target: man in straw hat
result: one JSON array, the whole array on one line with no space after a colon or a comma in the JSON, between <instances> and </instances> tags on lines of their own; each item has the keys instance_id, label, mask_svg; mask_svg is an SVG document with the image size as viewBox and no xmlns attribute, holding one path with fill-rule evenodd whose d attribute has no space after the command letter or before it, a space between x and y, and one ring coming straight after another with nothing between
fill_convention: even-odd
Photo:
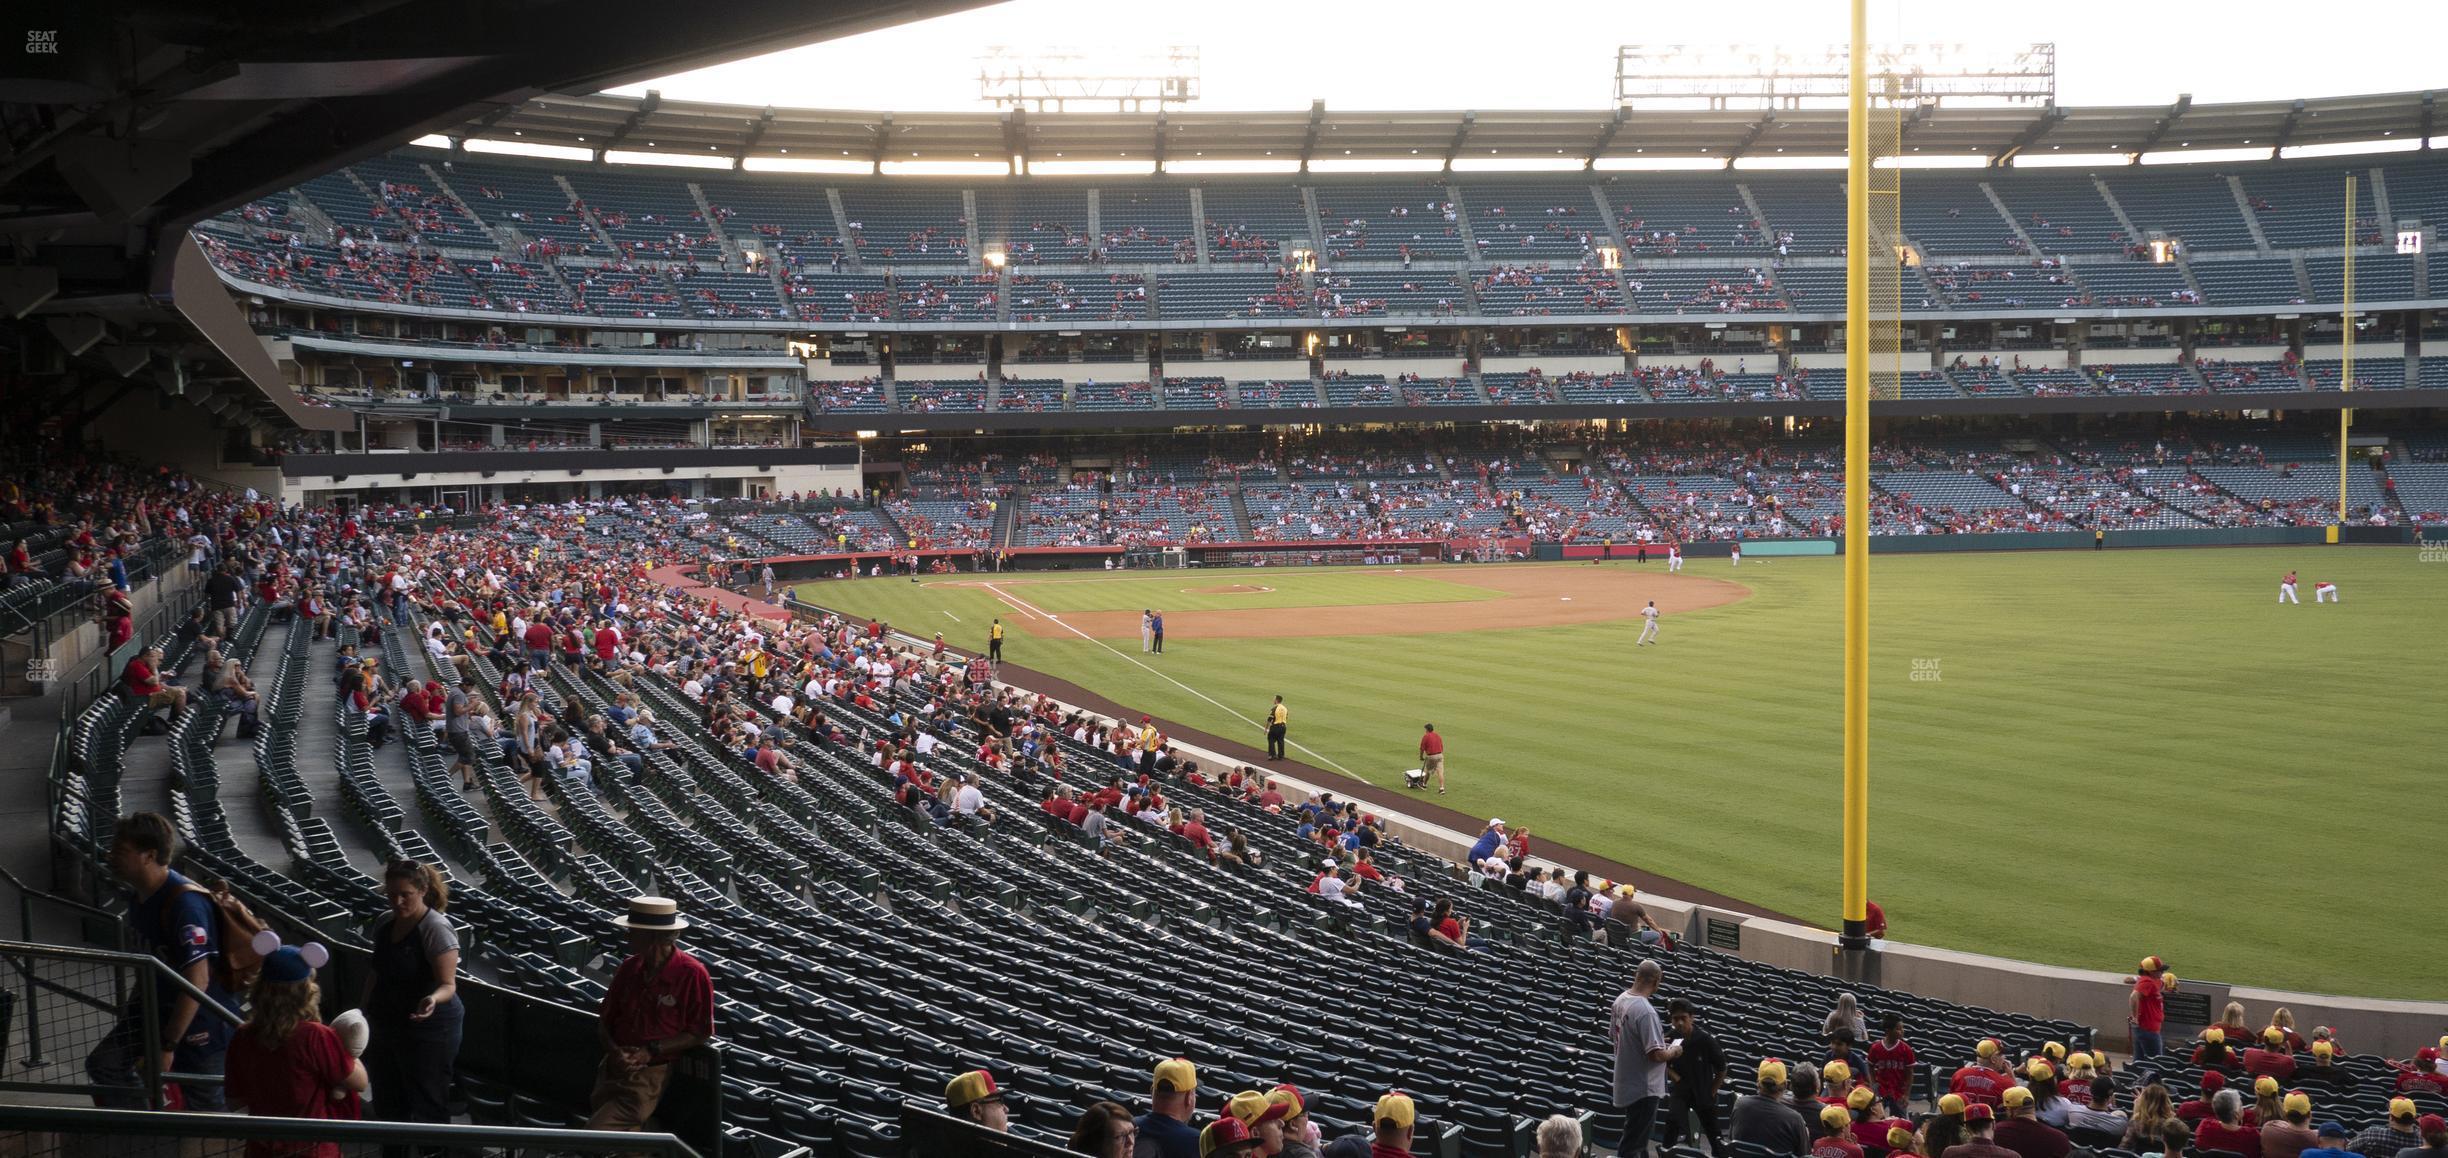
<instances>
[{"instance_id":1,"label":"man in straw hat","mask_svg":"<svg viewBox=\"0 0 2448 1158\"><path fill-rule=\"evenodd\" d=\"M671 1063L712 1038L714 996L708 971L699 960L677 947L677 934L690 926L673 899L642 896L630 899L628 912L612 923L627 931L632 953L616 971L599 1009L599 1040L605 1052L592 1093L589 1129L639 1131L654 1113L670 1077Z\"/></svg>"}]
</instances>

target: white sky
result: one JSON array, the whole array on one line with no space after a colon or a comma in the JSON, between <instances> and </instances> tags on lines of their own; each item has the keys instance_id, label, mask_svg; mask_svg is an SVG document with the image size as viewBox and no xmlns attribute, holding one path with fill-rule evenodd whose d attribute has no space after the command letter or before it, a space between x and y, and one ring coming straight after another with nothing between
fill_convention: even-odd
<instances>
[{"instance_id":1,"label":"white sky","mask_svg":"<svg viewBox=\"0 0 2448 1158\"><path fill-rule=\"evenodd\" d=\"M1813 47L1846 41L1845 0L1747 0L1729 7L1650 0L1538 0L1514 4L1421 0L1397 4L1356 0L1013 0L987 8L611 90L629 96L657 87L668 99L819 108L945 111L977 109L977 59L991 45L1034 51L1058 46L1145 52L1180 43L1201 49L1202 98L1189 108L1226 111L1303 109L1315 98L1345 110L1602 108L1611 104L1615 49L1620 44L1752 44ZM2448 3L2418 0L2339 9L2340 19L2322 19L2298 0L2139 4L2124 0L1869 0L1872 41L2014 47L2048 39L2057 43L2059 101L2069 105L2166 104L2183 91L2203 102L2281 99L2448 88L2448 71L2432 49L2448 37Z\"/></svg>"}]
</instances>

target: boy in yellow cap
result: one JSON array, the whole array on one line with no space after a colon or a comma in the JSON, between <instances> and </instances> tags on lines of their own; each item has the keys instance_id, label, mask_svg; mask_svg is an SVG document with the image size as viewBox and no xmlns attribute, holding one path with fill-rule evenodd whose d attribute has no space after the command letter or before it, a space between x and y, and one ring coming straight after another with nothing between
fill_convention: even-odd
<instances>
[{"instance_id":1,"label":"boy in yellow cap","mask_svg":"<svg viewBox=\"0 0 2448 1158\"><path fill-rule=\"evenodd\" d=\"M984 1070L973 1070L958 1075L948 1083L945 1097L947 1113L957 1117L965 1117L994 1132L1008 1133L1008 1108L992 1074Z\"/></svg>"},{"instance_id":2,"label":"boy in yellow cap","mask_svg":"<svg viewBox=\"0 0 2448 1158\"><path fill-rule=\"evenodd\" d=\"M1283 1107L1280 1123L1284 1142L1279 1158L1320 1158L1316 1128L1306 1112L1303 1094L1294 1086L1288 1083L1279 1085L1270 1091L1267 1096L1271 1104Z\"/></svg>"},{"instance_id":3,"label":"boy in yellow cap","mask_svg":"<svg viewBox=\"0 0 2448 1158\"><path fill-rule=\"evenodd\" d=\"M1259 1143L1248 1127L1237 1118L1228 1114L1207 1126L1199 1135L1199 1158L1246 1158L1257 1153Z\"/></svg>"},{"instance_id":4,"label":"boy in yellow cap","mask_svg":"<svg viewBox=\"0 0 2448 1158\"><path fill-rule=\"evenodd\" d=\"M1847 1107L1841 1104L1822 1105L1818 1114L1818 1134L1809 1152L1810 1158L1863 1158L1863 1149L1852 1136L1852 1116Z\"/></svg>"},{"instance_id":5,"label":"boy in yellow cap","mask_svg":"<svg viewBox=\"0 0 2448 1158\"><path fill-rule=\"evenodd\" d=\"M1256 1153L1272 1157L1281 1154L1284 1148L1283 1120L1289 1108L1286 1103L1270 1099L1268 1095L1254 1090L1246 1090L1232 1096L1226 1103L1226 1114L1246 1127L1257 1144Z\"/></svg>"}]
</instances>

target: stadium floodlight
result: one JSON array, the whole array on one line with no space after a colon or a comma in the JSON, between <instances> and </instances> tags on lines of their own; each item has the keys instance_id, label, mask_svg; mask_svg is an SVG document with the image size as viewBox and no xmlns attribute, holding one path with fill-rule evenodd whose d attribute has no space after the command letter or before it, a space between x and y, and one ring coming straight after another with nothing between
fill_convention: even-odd
<instances>
[{"instance_id":1,"label":"stadium floodlight","mask_svg":"<svg viewBox=\"0 0 2448 1158\"><path fill-rule=\"evenodd\" d=\"M996 108L1027 108L1037 112L1064 112L1074 103L1130 113L1186 104L1200 97L1200 51L1197 46L1175 45L1158 50L1089 50L1068 47L1024 50L998 44L979 57L979 100Z\"/></svg>"},{"instance_id":2,"label":"stadium floodlight","mask_svg":"<svg viewBox=\"0 0 2448 1158\"><path fill-rule=\"evenodd\" d=\"M1002 270L1008 261L1006 252L1001 247L993 247L985 250L983 257L984 263L993 270Z\"/></svg>"},{"instance_id":3,"label":"stadium floodlight","mask_svg":"<svg viewBox=\"0 0 2448 1158\"><path fill-rule=\"evenodd\" d=\"M1850 51L1846 46L1809 47L1669 44L1619 46L1615 81L1617 104L1654 110L1733 109L1790 110L1846 107L1851 76ZM2055 105L2055 45L2043 41L2012 50L1933 44L1875 45L1867 47L1865 66L1874 100L1882 104L1981 106Z\"/></svg>"}]
</instances>

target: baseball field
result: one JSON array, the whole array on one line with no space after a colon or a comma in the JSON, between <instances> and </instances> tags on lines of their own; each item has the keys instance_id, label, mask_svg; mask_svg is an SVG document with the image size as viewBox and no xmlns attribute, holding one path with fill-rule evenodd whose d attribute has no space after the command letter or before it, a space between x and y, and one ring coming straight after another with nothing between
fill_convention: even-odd
<instances>
[{"instance_id":1,"label":"baseball field","mask_svg":"<svg viewBox=\"0 0 2448 1158\"><path fill-rule=\"evenodd\" d=\"M2182 974L2233 983L2398 998L2448 998L2425 898L2440 875L2448 769L2435 735L2448 682L2448 561L2423 563L2411 548L2297 548L1880 555L1872 564L1872 890L1901 940L2065 965L2121 969L2148 952L2168 955ZM1841 561L1756 557L1691 560L1681 575L1635 563L1030 574L838 581L802 586L802 598L981 650L993 618L1007 624L1006 658L1188 726L1262 745L1258 721L1276 693L1291 707L1294 758L1398 787L1424 722L1447 736L1451 807L1531 826L1535 839L1573 846L1833 927L1839 891ZM1166 615L1165 654L1141 653L1140 611ZM1660 644L1635 648L1647 600L1663 610ZM2300 606L2276 603L2280 575L2301 571ZM2335 581L2341 602L2315 604L2313 581Z\"/></svg>"}]
</instances>

